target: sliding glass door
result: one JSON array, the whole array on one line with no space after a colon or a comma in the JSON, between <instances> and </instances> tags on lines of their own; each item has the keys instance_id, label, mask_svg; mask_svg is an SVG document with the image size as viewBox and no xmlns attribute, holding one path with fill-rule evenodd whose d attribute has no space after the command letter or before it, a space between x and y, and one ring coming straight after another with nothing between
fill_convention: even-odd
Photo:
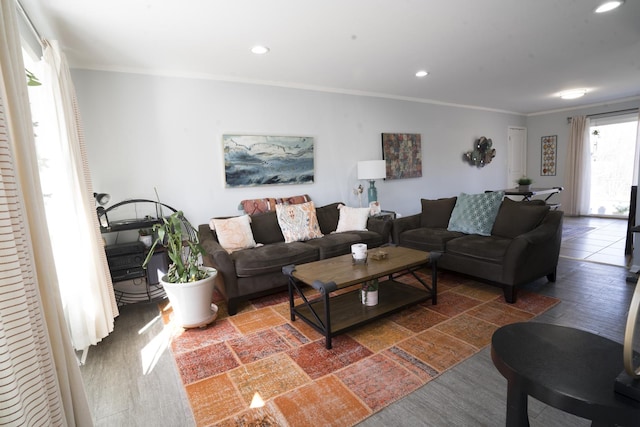
<instances>
[{"instance_id":1,"label":"sliding glass door","mask_svg":"<svg viewBox=\"0 0 640 427\"><path fill-rule=\"evenodd\" d=\"M634 183L634 178L638 160L636 139L638 113L619 115L607 117L591 117L590 132L591 156L590 215L621 217L627 217L629 213L629 207L631 187Z\"/></svg>"}]
</instances>

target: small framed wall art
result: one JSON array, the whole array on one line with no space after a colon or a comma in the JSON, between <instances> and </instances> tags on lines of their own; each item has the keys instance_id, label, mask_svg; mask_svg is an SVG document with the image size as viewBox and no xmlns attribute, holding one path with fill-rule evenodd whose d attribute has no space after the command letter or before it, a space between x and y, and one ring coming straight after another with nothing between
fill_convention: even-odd
<instances>
[{"instance_id":1,"label":"small framed wall art","mask_svg":"<svg viewBox=\"0 0 640 427\"><path fill-rule=\"evenodd\" d=\"M551 136L543 136L541 139L541 176L556 176L557 154L557 135L553 135Z\"/></svg>"},{"instance_id":2,"label":"small framed wall art","mask_svg":"<svg viewBox=\"0 0 640 427\"><path fill-rule=\"evenodd\" d=\"M230 135L223 135L223 141L226 187L239 187L284 184L305 184L314 182L314 137L284 136Z\"/></svg>"},{"instance_id":3,"label":"small framed wall art","mask_svg":"<svg viewBox=\"0 0 640 427\"><path fill-rule=\"evenodd\" d=\"M382 142L383 158L386 163L386 179L398 179L422 177L422 163L421 134L386 133L382 133Z\"/></svg>"}]
</instances>

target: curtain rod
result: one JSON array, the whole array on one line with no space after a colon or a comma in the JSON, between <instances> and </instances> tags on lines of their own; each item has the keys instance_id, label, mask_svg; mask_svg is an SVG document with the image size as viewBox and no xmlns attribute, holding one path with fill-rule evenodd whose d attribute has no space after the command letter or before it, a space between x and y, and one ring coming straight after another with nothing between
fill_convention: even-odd
<instances>
[{"instance_id":1,"label":"curtain rod","mask_svg":"<svg viewBox=\"0 0 640 427\"><path fill-rule=\"evenodd\" d=\"M589 118L604 115L609 115L614 114L625 113L638 112L640 108L631 108L627 109L613 111L600 113L590 114L585 116ZM567 123L571 123L572 117L567 117Z\"/></svg>"},{"instance_id":2,"label":"curtain rod","mask_svg":"<svg viewBox=\"0 0 640 427\"><path fill-rule=\"evenodd\" d=\"M43 43L43 39L35 26L23 7L19 0L16 0L17 9L23 17L26 23L35 36L42 49L46 48Z\"/></svg>"}]
</instances>

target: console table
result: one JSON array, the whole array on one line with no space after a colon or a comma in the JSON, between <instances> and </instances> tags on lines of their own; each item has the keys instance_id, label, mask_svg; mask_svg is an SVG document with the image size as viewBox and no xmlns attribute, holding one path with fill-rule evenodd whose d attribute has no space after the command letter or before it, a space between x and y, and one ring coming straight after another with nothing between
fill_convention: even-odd
<instances>
[{"instance_id":1,"label":"console table","mask_svg":"<svg viewBox=\"0 0 640 427\"><path fill-rule=\"evenodd\" d=\"M530 188L527 190L522 190L517 187L515 188L500 190L488 190L485 192L499 191L503 191L506 196L521 196L523 201L530 201L533 196L542 195L546 195L545 202L549 200L553 195L558 193L562 191L563 187L537 188Z\"/></svg>"},{"instance_id":2,"label":"console table","mask_svg":"<svg viewBox=\"0 0 640 427\"><path fill-rule=\"evenodd\" d=\"M511 427L529 426L527 411L529 396L562 410L593 421L594 426L612 426L618 424L628 426L640 426L640 403L614 391L615 378L623 371L623 345L589 332L557 325L528 322L508 325L498 329L492 337L491 357L496 368L508 380L506 426Z\"/></svg>"}]
</instances>

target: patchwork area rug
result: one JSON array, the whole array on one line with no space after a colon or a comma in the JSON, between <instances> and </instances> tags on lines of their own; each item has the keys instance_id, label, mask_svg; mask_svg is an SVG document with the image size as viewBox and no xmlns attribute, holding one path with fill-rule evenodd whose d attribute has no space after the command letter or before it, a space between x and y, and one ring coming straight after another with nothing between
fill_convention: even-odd
<instances>
[{"instance_id":1,"label":"patchwork area rug","mask_svg":"<svg viewBox=\"0 0 640 427\"><path fill-rule=\"evenodd\" d=\"M586 233L596 228L595 227L581 226L569 226L563 225L562 236L562 241L574 238Z\"/></svg>"},{"instance_id":2,"label":"patchwork area rug","mask_svg":"<svg viewBox=\"0 0 640 427\"><path fill-rule=\"evenodd\" d=\"M290 321L287 292L253 301L234 317L227 316L225 304L219 302L220 314L215 323L206 329L183 329L172 325L170 309L163 309L163 318L172 335L171 349L198 426L352 426L393 402L407 395L490 344L492 334L499 327L510 323L529 320L559 303L557 299L523 291L519 291L517 304L505 304L500 288L485 285L444 271L438 278L438 304L434 306L429 301L334 338L332 351L325 349L324 337L300 320ZM266 404L258 409L250 409L250 405L257 392ZM419 272L429 284L430 270ZM419 286L409 275L400 280Z\"/></svg>"}]
</instances>

